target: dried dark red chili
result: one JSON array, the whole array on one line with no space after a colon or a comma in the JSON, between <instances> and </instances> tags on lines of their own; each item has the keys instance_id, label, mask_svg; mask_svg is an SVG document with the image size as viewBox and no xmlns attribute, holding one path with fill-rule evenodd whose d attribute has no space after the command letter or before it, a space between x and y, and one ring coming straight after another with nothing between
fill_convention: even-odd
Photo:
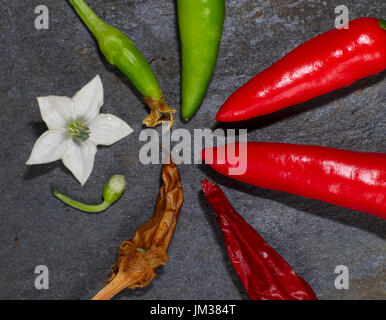
<instances>
[{"instance_id":1,"label":"dried dark red chili","mask_svg":"<svg viewBox=\"0 0 386 320\"><path fill-rule=\"evenodd\" d=\"M238 214L229 203L221 189L210 181L204 179L202 182L202 188L207 199L214 210L218 221L223 232L224 238L230 258L251 299L258 300L316 300L317 298L309 284L295 273L294 271L284 259L266 243L262 237Z\"/></svg>"}]
</instances>

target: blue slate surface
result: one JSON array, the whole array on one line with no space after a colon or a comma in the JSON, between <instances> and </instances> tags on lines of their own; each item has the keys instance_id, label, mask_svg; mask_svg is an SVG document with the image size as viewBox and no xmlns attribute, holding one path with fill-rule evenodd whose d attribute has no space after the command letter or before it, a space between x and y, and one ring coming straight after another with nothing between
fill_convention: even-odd
<instances>
[{"instance_id":1,"label":"blue slate surface","mask_svg":"<svg viewBox=\"0 0 386 320\"><path fill-rule=\"evenodd\" d=\"M116 258L119 243L131 237L137 228L151 217L159 188L160 165L141 165L137 155L143 144L138 138L142 128L141 123L147 112L127 79L118 71L107 63L97 49L95 41L66 1L1 1L3 16L0 21L0 44L2 60L0 67L0 129L1 137L0 168L1 221L0 226L0 299L90 299L103 285ZM235 208L290 264L314 289L320 299L385 299L385 221L366 214L283 193L256 188L220 176L204 165L180 165L185 200L169 253L170 259L147 288L121 292L115 299L244 299L248 298L228 258L218 225L200 190L200 179L207 177L220 185ZM213 119L219 107L232 92L258 72L267 67L299 44L334 27L335 7L345 1L350 11L350 19L365 16L386 16L386 1L226 0L227 14L218 64L207 96L199 112L188 124L182 124L178 116L174 129L216 128ZM319 145L355 150L386 152L385 127L385 71L335 92L279 112L242 124L240 128L248 127L248 141L271 141ZM24 164L37 137L46 130L35 97L47 95L62 95L71 96L97 74L101 76L105 92L105 103L101 112L116 114L130 124L136 132L109 148L100 148L91 177L85 186L81 187L61 162L29 167ZM152 65L170 105L178 109L180 100L180 58L174 1L134 0L94 1L88 0L89 4L101 18L125 32L149 60L156 56L163 56L167 61L157 60ZM50 182L70 196L89 203L99 202L103 186L113 174L125 174L129 186L121 200L102 215L88 215L64 206L50 194ZM34 29L35 7L44 3L50 10L49 30ZM49 290L37 290L34 285L36 265L46 265L51 273ZM346 265L350 272L350 290L337 290L334 286L336 265Z\"/></svg>"}]
</instances>

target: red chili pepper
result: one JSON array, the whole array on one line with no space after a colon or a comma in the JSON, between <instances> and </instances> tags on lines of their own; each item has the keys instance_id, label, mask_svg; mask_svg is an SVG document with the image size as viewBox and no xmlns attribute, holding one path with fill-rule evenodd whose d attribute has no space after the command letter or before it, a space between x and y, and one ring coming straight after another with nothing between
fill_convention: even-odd
<instances>
[{"instance_id":1,"label":"red chili pepper","mask_svg":"<svg viewBox=\"0 0 386 320\"><path fill-rule=\"evenodd\" d=\"M342 87L347 86L360 79L380 72L386 68L386 20L372 18L360 18L349 22L349 29L335 29L322 34L300 45L270 67L260 73L232 94L217 113L216 120L224 122L229 122L245 120L273 112L311 99Z\"/></svg>"},{"instance_id":2,"label":"red chili pepper","mask_svg":"<svg viewBox=\"0 0 386 320\"><path fill-rule=\"evenodd\" d=\"M257 232L236 212L228 201L221 189L210 181L204 179L202 182L202 188L208 201L214 210L223 233L229 256L251 299L258 300L317 300L316 296L309 284L296 274L290 266L275 250L271 248Z\"/></svg>"},{"instance_id":3,"label":"red chili pepper","mask_svg":"<svg viewBox=\"0 0 386 320\"><path fill-rule=\"evenodd\" d=\"M264 188L283 191L323 201L344 207L369 213L386 219L386 153L356 152L316 146L311 146L277 143L247 142L245 155L240 154L239 164L233 164L234 160L230 161L225 145L214 150L210 148L202 150L202 157L216 171L240 181ZM228 170L239 166L240 161L244 161L246 169L242 175L230 175ZM240 145L236 143L233 150L239 150ZM210 156L213 152L213 158L212 165Z\"/></svg>"}]
</instances>

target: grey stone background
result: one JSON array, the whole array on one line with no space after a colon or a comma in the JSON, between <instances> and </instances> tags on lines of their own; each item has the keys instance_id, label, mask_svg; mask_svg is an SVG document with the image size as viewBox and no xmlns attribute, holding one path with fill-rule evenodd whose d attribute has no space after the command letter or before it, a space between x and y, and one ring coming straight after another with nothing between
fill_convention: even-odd
<instances>
[{"instance_id":1,"label":"grey stone background","mask_svg":"<svg viewBox=\"0 0 386 320\"><path fill-rule=\"evenodd\" d=\"M146 110L127 79L103 59L93 38L66 1L43 0L11 1L1 0L0 43L2 61L0 65L0 130L1 134L0 171L0 299L89 299L101 289L115 260L119 244L132 236L136 229L152 215L160 180L161 165L143 166L137 158L143 143L138 140ZM314 289L320 299L385 299L385 221L376 217L293 195L256 188L220 176L204 165L180 165L185 200L169 253L170 259L148 288L122 291L115 299L248 299L247 295L228 258L219 227L200 190L200 180L205 176L221 186L235 208L290 264ZM350 1L226 0L227 14L217 68L207 96L199 112L188 124L182 124L178 117L174 128L215 128L216 124L212 121L219 107L236 88L304 41L334 27L335 6L345 3L350 9L350 20L362 16L386 17L386 3L382 0ZM335 92L285 110L237 125L249 129L249 141L271 141L319 145L356 150L385 152L385 71ZM136 132L111 147L99 149L93 173L85 186L81 187L60 161L50 164L27 167L25 163L35 141L45 130L35 97L47 95L62 95L71 96L97 74L101 75L106 98L102 112L115 114L129 123ZM166 57L166 61L158 60L152 64L169 104L178 109L180 100L180 69L179 46L174 0L88 0L89 4L101 18L125 32L149 60L156 56ZM50 182L70 196L89 203L98 202L104 185L112 174L125 174L129 187L120 201L101 215L89 215L66 207L50 194ZM49 31L34 29L35 7L39 4L46 4L50 11ZM34 268L41 264L48 266L50 273L50 290L36 290ZM336 290L334 268L338 265L346 265L350 271L350 290Z\"/></svg>"}]
</instances>

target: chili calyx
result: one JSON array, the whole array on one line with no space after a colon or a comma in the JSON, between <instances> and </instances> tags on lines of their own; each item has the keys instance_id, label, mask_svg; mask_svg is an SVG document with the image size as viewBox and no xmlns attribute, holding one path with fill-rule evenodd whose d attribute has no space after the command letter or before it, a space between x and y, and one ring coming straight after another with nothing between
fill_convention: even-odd
<instances>
[{"instance_id":1,"label":"chili calyx","mask_svg":"<svg viewBox=\"0 0 386 320\"><path fill-rule=\"evenodd\" d=\"M158 266L163 265L168 260L167 251L171 241L176 225L179 213L183 200L182 188L179 173L175 164L170 159L170 164L164 164L162 168L162 185L157 200L153 216L137 230L133 238L127 241L121 243L116 263L111 269L111 273L106 285L92 300L106 300L110 299L125 288L133 289L139 287L144 287L148 285L156 275L155 271Z\"/></svg>"},{"instance_id":2,"label":"chili calyx","mask_svg":"<svg viewBox=\"0 0 386 320\"><path fill-rule=\"evenodd\" d=\"M72 207L84 212L93 213L98 213L104 211L108 208L119 199L122 195L126 187L126 182L124 176L120 175L114 175L105 186L103 190L103 202L99 204L95 205L84 204L84 203L74 200L58 191L52 186L51 190L52 190L53 195L64 203Z\"/></svg>"},{"instance_id":3,"label":"chili calyx","mask_svg":"<svg viewBox=\"0 0 386 320\"><path fill-rule=\"evenodd\" d=\"M386 30L386 20L382 19L378 19L379 24L382 29Z\"/></svg>"},{"instance_id":4,"label":"chili calyx","mask_svg":"<svg viewBox=\"0 0 386 320\"><path fill-rule=\"evenodd\" d=\"M223 233L229 256L240 278L243 283L250 298L254 300L316 300L317 298L314 292L308 283L296 274L286 261L273 249L262 238L233 208L220 188L205 178L202 182L202 188L205 196L215 212L218 221Z\"/></svg>"}]
</instances>

